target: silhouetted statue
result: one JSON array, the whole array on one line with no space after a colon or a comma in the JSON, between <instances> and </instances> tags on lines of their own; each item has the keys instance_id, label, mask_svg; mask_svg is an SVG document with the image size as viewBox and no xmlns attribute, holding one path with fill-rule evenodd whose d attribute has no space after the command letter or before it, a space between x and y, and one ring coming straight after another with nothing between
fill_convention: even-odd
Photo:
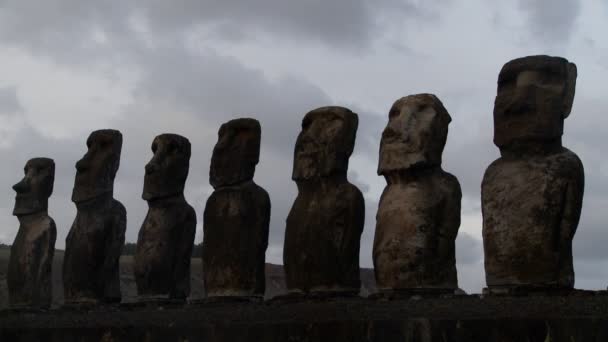
<instances>
[{"instance_id":1,"label":"silhouetted statue","mask_svg":"<svg viewBox=\"0 0 608 342\"><path fill-rule=\"evenodd\" d=\"M99 130L91 133L87 141L88 151L81 160L76 163L76 175L72 198L77 208L77 214L66 240L63 270L65 304L90 304L120 302L119 258L124 244L126 225L126 211L123 205L113 198L113 188L115 176L119 168L122 143L122 134L115 130Z\"/></svg>"},{"instance_id":2,"label":"silhouetted statue","mask_svg":"<svg viewBox=\"0 0 608 342\"><path fill-rule=\"evenodd\" d=\"M364 224L364 200L360 190L346 179L349 159L354 147L359 116L346 108L340 107L322 107L307 113L302 122L302 130L297 139L294 155L294 162L292 179L298 184L298 194L287 219L283 257L286 276L286 284L289 291L295 293L357 294L360 288L359 265L359 255L360 239Z\"/></svg>"},{"instance_id":3,"label":"silhouetted statue","mask_svg":"<svg viewBox=\"0 0 608 342\"><path fill-rule=\"evenodd\" d=\"M191 143L184 137L174 134L163 134L156 137L152 144L153 157L145 168L144 188L142 198L148 202L149 210L140 230L134 261L134 272L140 300L184 300L190 294L190 263L196 228L196 215L194 210L186 201L183 193L189 170L189 162L191 154Z\"/></svg>"},{"instance_id":4,"label":"silhouetted statue","mask_svg":"<svg viewBox=\"0 0 608 342\"><path fill-rule=\"evenodd\" d=\"M207 297L239 297L255 299L263 297L265 289L265 253L268 243L269 225L271 206L268 193L253 181L255 168L259 160L261 133L261 127L256 119L242 118L229 121L221 126L217 143L213 151L210 169L210 182L215 190L209 198L205 207L203 228L204 232L202 257L204 285Z\"/></svg>"},{"instance_id":5,"label":"silhouetted statue","mask_svg":"<svg viewBox=\"0 0 608 342\"><path fill-rule=\"evenodd\" d=\"M531 56L509 61L500 72L494 110L494 142L500 149L501 157L492 163L485 172L482 187L483 236L484 242L486 280L490 291L509 291L514 289L547 288L568 289L574 287L574 278L572 254L572 241L580 218L584 185L584 170L581 162L575 154L562 146L563 121L570 114L574 97L577 71L575 65L562 58L545 56Z\"/></svg>"},{"instance_id":6,"label":"silhouetted statue","mask_svg":"<svg viewBox=\"0 0 608 342\"><path fill-rule=\"evenodd\" d=\"M54 220L48 214L48 198L52 195L55 170L55 165L53 159L43 158L34 158L27 162L24 169L25 177L12 188L17 192L13 214L18 218L20 225L18 232L11 249L7 278L10 306L18 308L49 308L52 301L52 279L51 275L56 237L56 228Z\"/></svg>"},{"instance_id":7,"label":"silhouetted statue","mask_svg":"<svg viewBox=\"0 0 608 342\"><path fill-rule=\"evenodd\" d=\"M411 290L432 292L441 291L453 292L457 287L457 275L455 259L455 241L460 224L461 190L457 178L441 169L442 154L446 141L451 117L438 98L431 94L418 94L401 98L394 103L389 113L389 121L382 135L378 173L386 178L387 184L381 197L378 210L373 252L373 257L377 286L380 291Z\"/></svg>"}]
</instances>

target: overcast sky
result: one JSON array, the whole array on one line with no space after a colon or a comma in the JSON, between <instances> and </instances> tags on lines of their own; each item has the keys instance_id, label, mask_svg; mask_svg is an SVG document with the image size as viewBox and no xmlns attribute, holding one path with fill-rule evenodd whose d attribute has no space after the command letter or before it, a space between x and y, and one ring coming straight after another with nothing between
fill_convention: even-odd
<instances>
[{"instance_id":1,"label":"overcast sky","mask_svg":"<svg viewBox=\"0 0 608 342\"><path fill-rule=\"evenodd\" d=\"M0 0L0 164L4 168L0 175L0 242L12 243L19 223L11 214L14 200L12 185L21 179L23 166L29 158L41 156L54 158L57 165L55 191L50 201L50 212L58 227L57 248L64 248L66 236L76 212L70 198L75 172L74 163L86 152L85 139L92 130L111 127L122 131L124 138L122 159L115 186L115 196L128 210L127 240L134 242L148 206L141 196L144 166L151 157L150 144L155 136L164 132L182 134L192 141L192 159L186 195L200 219L211 188L208 182L209 162L220 124L235 117L256 117L262 124L262 150L255 180L269 192L272 202L270 243L266 261L281 264L285 219L297 192L290 178L294 144L304 113L323 105L343 105L358 113L360 124L348 178L363 191L366 201L366 224L361 243L361 266L372 267L371 252L378 200L385 183L376 173L380 136L393 101L405 95L425 92L434 93L441 99L453 118L444 155L444 168L459 178L463 190L462 223L457 241L457 257L460 287L475 293L485 286L481 237L480 184L484 170L499 154L492 142L492 112L498 73L502 65L513 58L536 54L561 55L578 65L576 97L572 113L565 123L564 145L577 153L585 165L586 185L582 217L574 243L576 286L595 290L608 285L608 212L608 165L602 152L608 130L608 98L605 83L608 78L608 5L605 0L466 0L324 0L152 0L146 1ZM203 239L199 222L196 243Z\"/></svg>"}]
</instances>

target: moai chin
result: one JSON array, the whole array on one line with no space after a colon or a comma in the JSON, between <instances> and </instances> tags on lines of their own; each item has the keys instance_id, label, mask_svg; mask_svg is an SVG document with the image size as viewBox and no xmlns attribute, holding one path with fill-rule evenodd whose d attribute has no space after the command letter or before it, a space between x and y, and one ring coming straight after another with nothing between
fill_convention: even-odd
<instances>
[{"instance_id":1,"label":"moai chin","mask_svg":"<svg viewBox=\"0 0 608 342\"><path fill-rule=\"evenodd\" d=\"M322 107L307 113L302 122L302 129L296 141L292 179L297 183L298 195L287 218L283 258L288 292L294 293L329 294L343 295L358 294L360 289L359 262L360 239L364 224L364 201L360 190L346 179L349 159L354 147L359 116L345 107Z\"/></svg>"},{"instance_id":2,"label":"moai chin","mask_svg":"<svg viewBox=\"0 0 608 342\"><path fill-rule=\"evenodd\" d=\"M196 215L194 210L186 201L183 193L189 170L189 162L191 154L191 145L187 138L174 134L163 134L156 137L152 144L153 157L145 167L144 187L142 198L148 202L149 209L139 233L134 262L134 272L140 301L171 300L184 301L190 293L190 263L196 228Z\"/></svg>"},{"instance_id":3,"label":"moai chin","mask_svg":"<svg viewBox=\"0 0 608 342\"><path fill-rule=\"evenodd\" d=\"M79 305L120 302L119 258L124 244L126 225L126 211L123 205L113 198L113 188L115 176L119 168L122 143L122 134L116 130L99 130L91 133L87 141L88 152L76 164L76 173L72 199L77 208L77 214L66 240L63 270L64 292L66 305Z\"/></svg>"},{"instance_id":4,"label":"moai chin","mask_svg":"<svg viewBox=\"0 0 608 342\"><path fill-rule=\"evenodd\" d=\"M219 130L218 141L213 150L210 169L210 183L215 190L206 203L203 226L204 233L202 258L205 293L208 298L235 297L258 299L264 297L265 285L265 254L268 243L269 225L271 206L268 193L253 181L254 172L259 159L261 135L261 127L256 119L242 118L224 123Z\"/></svg>"},{"instance_id":5,"label":"moai chin","mask_svg":"<svg viewBox=\"0 0 608 342\"><path fill-rule=\"evenodd\" d=\"M10 306L18 308L49 308L52 302L52 266L56 237L56 228L54 220L48 214L48 198L52 195L55 170L55 165L53 159L43 158L34 158L27 162L24 169L25 176L21 181L13 186L16 193L13 215L17 216L20 224L18 232L11 249L7 278Z\"/></svg>"},{"instance_id":6,"label":"moai chin","mask_svg":"<svg viewBox=\"0 0 608 342\"><path fill-rule=\"evenodd\" d=\"M486 280L490 292L538 289L571 289L574 285L572 242L578 223L581 211L584 186L584 172L582 163L574 153L562 146L563 121L570 113L574 98L577 67L563 58L544 56L531 56L513 60L504 65L500 73L494 111L494 142L500 149L501 157L494 161L486 170L482 184L483 237L484 245Z\"/></svg>"},{"instance_id":7,"label":"moai chin","mask_svg":"<svg viewBox=\"0 0 608 342\"><path fill-rule=\"evenodd\" d=\"M436 292L453 292L457 287L457 274L455 260L455 241L460 224L461 191L458 179L441 169L442 154L446 141L451 117L438 98L431 94L418 94L401 98L394 103L389 113L389 121L382 134L378 174L384 176L387 182L379 204L373 250L373 258L377 285L380 292L403 291Z\"/></svg>"}]
</instances>

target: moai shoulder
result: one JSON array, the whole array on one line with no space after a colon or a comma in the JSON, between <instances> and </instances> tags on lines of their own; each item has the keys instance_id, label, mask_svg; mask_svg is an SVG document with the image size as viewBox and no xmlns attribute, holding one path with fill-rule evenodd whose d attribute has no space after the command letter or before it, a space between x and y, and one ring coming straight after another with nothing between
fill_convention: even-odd
<instances>
[{"instance_id":1,"label":"moai shoulder","mask_svg":"<svg viewBox=\"0 0 608 342\"><path fill-rule=\"evenodd\" d=\"M530 56L507 62L500 72L494 111L494 142L501 152L501 157L492 163L486 170L482 184L482 206L486 280L490 291L509 291L517 289L571 289L574 285L574 277L572 255L572 242L580 217L584 187L584 171L582 163L575 153L563 147L561 141L564 120L570 114L574 98L576 78L576 66L563 58L544 56Z\"/></svg>"},{"instance_id":2,"label":"moai shoulder","mask_svg":"<svg viewBox=\"0 0 608 342\"><path fill-rule=\"evenodd\" d=\"M283 257L288 291L292 293L312 293L328 295L357 295L360 289L359 262L360 239L363 228L365 211L363 196L359 189L347 180L347 172L349 159L353 151L358 123L358 116L347 108L339 107L321 107L306 114L302 122L302 129L297 139L294 154L294 162L292 178L298 186L298 193L287 219Z\"/></svg>"},{"instance_id":3,"label":"moai shoulder","mask_svg":"<svg viewBox=\"0 0 608 342\"><path fill-rule=\"evenodd\" d=\"M66 240L63 271L65 301L67 305L78 305L120 302L119 260L124 243L126 226L126 211L123 205L113 198L114 180L119 167L122 142L121 132L114 130L99 130L91 133L87 141L88 152L76 164L76 175L72 198L77 208L77 214Z\"/></svg>"},{"instance_id":4,"label":"moai shoulder","mask_svg":"<svg viewBox=\"0 0 608 342\"><path fill-rule=\"evenodd\" d=\"M196 229L196 213L184 198L184 189L189 171L189 164L191 153L191 145L187 138L174 134L163 134L156 137L152 144L153 157L145 167L144 187L142 198L148 202L149 209L139 232L134 262L134 271L139 299L143 301L183 301L190 294L190 268L192 251Z\"/></svg>"},{"instance_id":5,"label":"moai shoulder","mask_svg":"<svg viewBox=\"0 0 608 342\"><path fill-rule=\"evenodd\" d=\"M48 198L52 195L55 170L55 165L53 159L43 158L34 158L27 162L24 169L25 176L21 181L13 186L16 193L13 215L17 216L20 226L16 237L12 245L7 278L10 306L18 308L49 308L52 303L52 266L57 232L54 220L48 214Z\"/></svg>"},{"instance_id":6,"label":"moai shoulder","mask_svg":"<svg viewBox=\"0 0 608 342\"><path fill-rule=\"evenodd\" d=\"M261 299L265 294L265 253L267 248L271 205L268 193L253 181L256 166L259 160L261 137L261 127L256 119L242 118L224 123L219 130L217 143L214 148L210 168L210 182L215 190L207 201L204 213L203 229L204 231L202 256L204 285L207 298L238 297L249 299Z\"/></svg>"},{"instance_id":7,"label":"moai shoulder","mask_svg":"<svg viewBox=\"0 0 608 342\"><path fill-rule=\"evenodd\" d=\"M461 189L458 180L441 168L442 154L446 141L451 117L439 99L433 94L418 94L401 98L394 103L389 113L389 121L382 135L378 171L388 182L381 197L377 214L377 222L374 241L373 256L377 286L382 293L408 292L426 292L430 293L453 292L457 287L457 275L455 259L455 241L460 224Z\"/></svg>"}]
</instances>

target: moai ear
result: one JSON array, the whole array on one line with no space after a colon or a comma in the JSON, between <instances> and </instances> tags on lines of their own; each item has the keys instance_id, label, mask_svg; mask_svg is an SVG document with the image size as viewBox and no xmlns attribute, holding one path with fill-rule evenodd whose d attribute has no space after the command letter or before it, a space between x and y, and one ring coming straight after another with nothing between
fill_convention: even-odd
<instances>
[{"instance_id":1,"label":"moai ear","mask_svg":"<svg viewBox=\"0 0 608 342\"><path fill-rule=\"evenodd\" d=\"M563 117L564 119L568 117L571 111L574 99L575 93L576 82L577 74L577 66L573 63L568 63L567 68L566 87L564 96L563 111Z\"/></svg>"}]
</instances>

